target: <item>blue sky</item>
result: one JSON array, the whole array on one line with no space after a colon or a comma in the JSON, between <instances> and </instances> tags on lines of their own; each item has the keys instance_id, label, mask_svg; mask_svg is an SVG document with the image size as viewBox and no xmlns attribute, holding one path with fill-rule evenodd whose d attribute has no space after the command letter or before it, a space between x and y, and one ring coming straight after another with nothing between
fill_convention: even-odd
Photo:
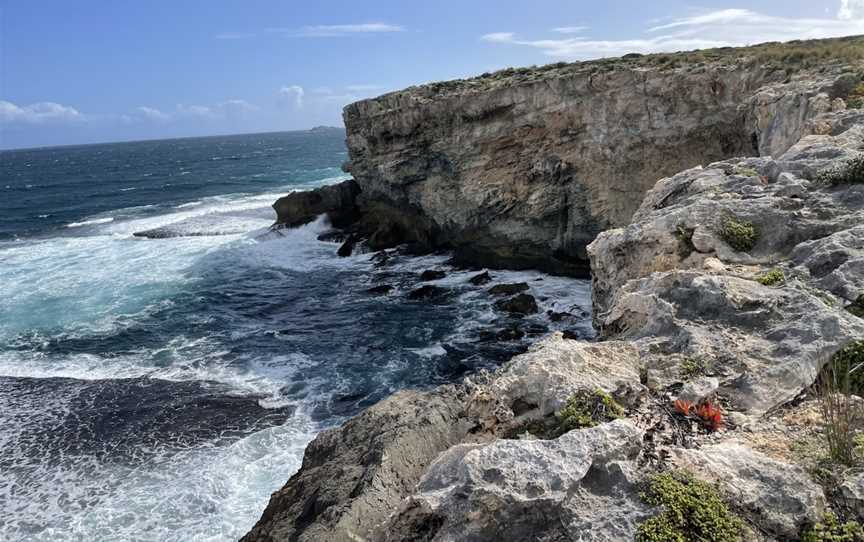
<instances>
[{"instance_id":1,"label":"blue sky","mask_svg":"<svg viewBox=\"0 0 864 542\"><path fill-rule=\"evenodd\" d=\"M864 0L775 0L675 2L666 0L641 1L513 0L360 1L220 0L77 1L0 0L0 144L1 148L309 128L316 125L341 125L341 108L352 101L423 82L469 76L504 67L613 56L631 52L671 51L715 46L864 33Z\"/></svg>"}]
</instances>

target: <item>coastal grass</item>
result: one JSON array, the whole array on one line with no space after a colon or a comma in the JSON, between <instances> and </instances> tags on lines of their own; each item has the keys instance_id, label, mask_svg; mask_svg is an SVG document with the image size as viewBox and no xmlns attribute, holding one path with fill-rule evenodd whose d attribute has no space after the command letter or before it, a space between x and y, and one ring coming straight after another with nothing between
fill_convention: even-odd
<instances>
[{"instance_id":1,"label":"coastal grass","mask_svg":"<svg viewBox=\"0 0 864 542\"><path fill-rule=\"evenodd\" d=\"M845 465L855 465L860 457L859 443L856 427L864 412L860 398L855 396L864 394L864 340L858 340L847 345L835 354L822 370L817 385L817 389L824 426L823 432L829 458L834 462Z\"/></svg>"}]
</instances>

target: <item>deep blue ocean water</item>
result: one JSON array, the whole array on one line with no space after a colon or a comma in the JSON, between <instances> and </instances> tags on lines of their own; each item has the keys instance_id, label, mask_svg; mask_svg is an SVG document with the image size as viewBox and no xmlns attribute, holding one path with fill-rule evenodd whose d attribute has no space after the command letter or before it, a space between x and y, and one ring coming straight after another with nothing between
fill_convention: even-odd
<instances>
[{"instance_id":1,"label":"deep blue ocean water","mask_svg":"<svg viewBox=\"0 0 864 542\"><path fill-rule=\"evenodd\" d=\"M329 228L323 220L283 233L267 231L275 216L269 205L279 196L348 178L339 169L346 156L343 132L334 130L125 143L0 152L0 540L235 540L258 519L269 497L299 467L303 448L314 435L403 387L429 387L499 363L524 348L531 337L513 341L484 339L483 333L516 326L528 331L569 327L588 335L589 283L530 272L493 271L494 283L527 281L543 309L584 315L552 323L544 314L519 320L497 313L487 292L466 282L476 271L449 268L446 254L414 258L396 255L387 267L377 268L366 253L338 259L335 245L316 238ZM418 272L428 268L446 269L447 277L435 282L453 293L438 303L410 302L405 295L418 285ZM370 296L365 290L380 283L396 286L389 296ZM152 239L132 235L153 229L172 232L176 237Z\"/></svg>"}]
</instances>

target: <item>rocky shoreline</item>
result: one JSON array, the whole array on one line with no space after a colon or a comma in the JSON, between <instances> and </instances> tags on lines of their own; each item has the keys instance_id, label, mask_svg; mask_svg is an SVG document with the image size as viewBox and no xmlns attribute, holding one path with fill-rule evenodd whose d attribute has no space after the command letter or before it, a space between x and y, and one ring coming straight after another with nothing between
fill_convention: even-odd
<instances>
[{"instance_id":1,"label":"rocky shoreline","mask_svg":"<svg viewBox=\"0 0 864 542\"><path fill-rule=\"evenodd\" d=\"M856 171L864 149L864 110L846 108L861 79L862 64L820 57L819 65L789 72L747 60L746 50L707 63L658 68L638 59L597 71L597 64L572 65L438 88L418 87L349 106L345 113L353 180L334 190L330 208L314 197L314 213L303 207L279 213L281 223L296 225L296 217L322 213L352 217L346 234L373 249L407 243L418 251L446 248L482 265L534 266L575 275L591 269L597 341L575 340L553 332L496 371L432 390L398 392L337 428L322 432L307 448L302 467L274 496L245 541L395 540L631 540L664 509L645 495L655 473L683 471L714 486L740 520L738 540L797 540L830 510L864 522L864 477L859 470L818 471L822 426L811 388L824 365L841 349L864 338L864 177ZM276 211L299 198L291 195Z\"/></svg>"}]
</instances>

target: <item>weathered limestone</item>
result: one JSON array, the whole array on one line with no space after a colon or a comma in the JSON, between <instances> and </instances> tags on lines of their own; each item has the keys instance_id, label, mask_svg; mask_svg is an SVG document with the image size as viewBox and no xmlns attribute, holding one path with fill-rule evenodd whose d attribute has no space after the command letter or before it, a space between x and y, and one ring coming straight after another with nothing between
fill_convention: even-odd
<instances>
[{"instance_id":1,"label":"weathered limestone","mask_svg":"<svg viewBox=\"0 0 864 542\"><path fill-rule=\"evenodd\" d=\"M839 68L786 81L784 73L751 64L714 62L702 67L665 68L621 61L612 71L603 71L590 64L577 64L495 83L479 79L439 86L420 86L352 104L345 109L351 172L362 189L359 199L369 229L399 230L388 240L455 249L457 257L492 266L534 267L575 275L587 271L585 247L604 228L626 225L647 190L660 178L690 167L732 156L781 153L811 129L809 120L831 109L831 99L848 91L857 79Z\"/></svg>"}]
</instances>

